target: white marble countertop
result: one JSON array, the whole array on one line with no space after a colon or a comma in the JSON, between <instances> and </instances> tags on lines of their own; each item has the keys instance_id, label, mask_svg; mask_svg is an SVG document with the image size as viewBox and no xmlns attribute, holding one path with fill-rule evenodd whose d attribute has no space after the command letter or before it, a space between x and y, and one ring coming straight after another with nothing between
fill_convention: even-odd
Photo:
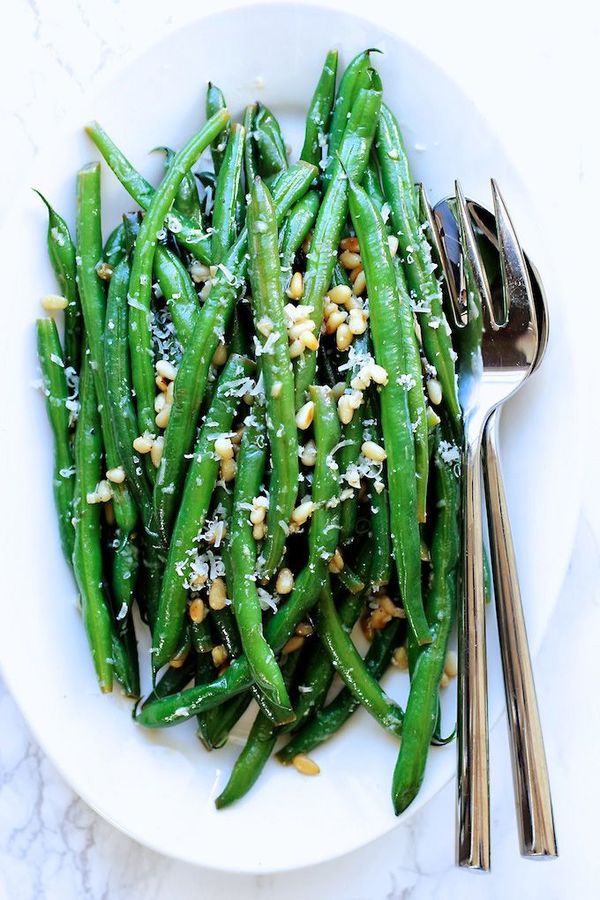
<instances>
[{"instance_id":1,"label":"white marble countertop","mask_svg":"<svg viewBox=\"0 0 600 900\"><path fill-rule=\"evenodd\" d=\"M66 785L31 736L15 704L0 680L0 900L101 900L163 900L178 897L303 900L308 896L330 900L399 900L403 898L496 898L532 896L546 899L595 896L600 878L597 815L600 799L597 759L600 719L594 692L600 682L600 551L600 488L596 470L590 471L571 563L535 669L553 787L561 857L557 862L536 865L518 858L506 730L503 720L491 733L493 873L483 877L454 869L454 785L450 785L406 824L373 844L342 859L295 873L263 877L224 875L172 861L134 843L97 816ZM460 80L474 84L468 67L485 66L475 85L495 107L503 134L550 222L569 214L585 231L593 222L580 201L598 188L596 104L593 92L600 75L597 53L600 21L590 2L571 0L569 21L547 4L507 0L496 9L493 25L488 19L490 6L469 0L455 0L453 4L430 2L401 25L406 37L425 27L431 33L430 50ZM195 13L192 0L179 0L177 5L137 0L14 0L3 23L0 76L0 215L5 213L39 146L80 96L131 52ZM574 309L597 319L597 299L577 279L573 286ZM392 3L373 0L367 14L383 20L391 15ZM599 431L596 413L588 440L590 460L597 455ZM581 264L587 244L569 236L567 249ZM499 77L496 60L510 61L510 71ZM590 391L589 416L597 409L596 394ZM345 0L344 8L360 11L361 3Z\"/></svg>"}]
</instances>

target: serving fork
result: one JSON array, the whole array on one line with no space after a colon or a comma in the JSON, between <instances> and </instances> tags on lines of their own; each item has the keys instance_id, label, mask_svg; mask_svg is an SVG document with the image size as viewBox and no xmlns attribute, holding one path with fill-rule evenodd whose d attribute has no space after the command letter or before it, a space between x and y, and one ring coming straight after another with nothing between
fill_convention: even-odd
<instances>
[{"instance_id":1,"label":"serving fork","mask_svg":"<svg viewBox=\"0 0 600 900\"><path fill-rule=\"evenodd\" d=\"M449 312L458 336L459 364L459 395L464 418L465 434L463 458L464 514L463 552L464 556L463 599L459 606L458 765L457 859L460 866L487 870L490 865L490 834L487 684L481 480L481 453L486 424L507 398L515 392L534 368L540 346L537 317L527 265L496 183L491 181L501 273L502 290L499 299L492 296L466 200L457 181L455 207L444 206L446 215L459 222L454 256L459 268L449 272L449 255L444 244L443 216L433 215L423 194L424 205L450 294ZM492 457L491 476L496 488L488 496L495 525L490 526L500 606L514 613L503 601L506 591L517 584L504 496L499 494L497 457ZM514 711L516 706L509 701L509 688L521 687L527 679L507 678L507 672L516 668L512 656L520 643L528 650L524 628L505 629L501 637L508 707ZM526 794L527 771L524 778L516 778L517 769L523 771L522 758L515 759L515 784L520 783L522 797ZM532 810L520 803L520 823ZM494 446L493 439L485 441L492 454ZM510 615L499 615L499 621L509 622ZM530 676L531 692L535 694Z\"/></svg>"}]
</instances>

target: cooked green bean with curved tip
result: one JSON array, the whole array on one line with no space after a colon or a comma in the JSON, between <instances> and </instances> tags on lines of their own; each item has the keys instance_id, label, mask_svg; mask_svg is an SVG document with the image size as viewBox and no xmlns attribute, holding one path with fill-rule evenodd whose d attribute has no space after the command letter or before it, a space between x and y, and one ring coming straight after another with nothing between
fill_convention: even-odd
<instances>
[{"instance_id":1,"label":"cooked green bean with curved tip","mask_svg":"<svg viewBox=\"0 0 600 900\"><path fill-rule=\"evenodd\" d=\"M76 255L75 247L68 227L63 218L58 214L40 191L36 192L48 210L47 248L49 258L62 294L68 302L64 312L64 359L65 367L72 366L77 372L80 364L81 320L81 309L77 286Z\"/></svg>"},{"instance_id":2,"label":"cooked green bean with curved tip","mask_svg":"<svg viewBox=\"0 0 600 900\"><path fill-rule=\"evenodd\" d=\"M411 678L410 692L406 708L403 738L393 777L392 798L397 816L408 807L418 792L424 776L428 747L435 731L439 707L439 684L443 674L449 636L454 621L456 606L456 573L460 550L460 531L458 520L460 505L460 484L452 463L445 462L440 453L440 438L438 435L435 465L435 490L437 514L431 547L432 579L427 600L427 612L433 635L432 644L419 650Z\"/></svg>"},{"instance_id":3,"label":"cooked green bean with curved tip","mask_svg":"<svg viewBox=\"0 0 600 900\"><path fill-rule=\"evenodd\" d=\"M70 415L67 405L69 395L62 349L56 325L52 318L43 318L36 321L37 348L47 412L54 443L53 487L55 504L58 516L59 531L63 553L67 561L71 564L75 536L72 522L75 467L74 468L70 434Z\"/></svg>"},{"instance_id":4,"label":"cooked green bean with curved tip","mask_svg":"<svg viewBox=\"0 0 600 900\"><path fill-rule=\"evenodd\" d=\"M96 163L84 167L77 175L77 278L87 338L87 350L98 402L107 471L120 469L123 463L115 437L114 424L111 419L104 359L104 334L106 307L106 299L103 284L97 273L97 267L102 258L101 213L100 198L100 165ZM115 519L126 534L132 531L137 519L137 512L126 482L112 482L111 487Z\"/></svg>"},{"instance_id":5,"label":"cooked green bean with curved tip","mask_svg":"<svg viewBox=\"0 0 600 900\"><path fill-rule=\"evenodd\" d=\"M218 112L227 108L224 94L218 86L209 81L207 86L206 103L206 115L208 120ZM214 139L211 144L211 153L215 175L218 175L221 167L225 152L228 139L230 126L228 124L217 138Z\"/></svg>"},{"instance_id":6,"label":"cooked green bean with curved tip","mask_svg":"<svg viewBox=\"0 0 600 900\"><path fill-rule=\"evenodd\" d=\"M279 652L294 633L296 627L313 607L327 578L327 567L337 545L339 533L339 519L336 502L337 482L336 469L331 467L332 455L339 442L340 430L334 398L328 388L314 386L311 393L315 407L315 434L317 446L317 458L314 472L312 502L314 509L310 517L308 562L296 580L293 590L288 599L266 624L265 635L274 652ZM171 697L161 699L149 704L138 714L137 721L147 727L169 727L206 709L216 707L251 687L254 682L246 656L242 656L232 662L228 669L209 685L183 691Z\"/></svg>"},{"instance_id":7,"label":"cooked green bean with curved tip","mask_svg":"<svg viewBox=\"0 0 600 900\"><path fill-rule=\"evenodd\" d=\"M223 128L229 117L227 111L217 114L175 154L162 182L153 195L141 224L132 259L128 302L130 307L129 320L129 339L133 386L135 390L138 421L140 433L153 432L155 421L154 407L155 389L155 374L153 362L151 297L153 265L157 240L183 178L210 142Z\"/></svg>"},{"instance_id":8,"label":"cooked green bean with curved tip","mask_svg":"<svg viewBox=\"0 0 600 900\"><path fill-rule=\"evenodd\" d=\"M258 174L265 179L275 176L288 167L288 159L286 146L281 131L280 125L272 112L263 104L259 102L256 106L253 125L253 136L256 146L258 161Z\"/></svg>"},{"instance_id":9,"label":"cooked green bean with curved tip","mask_svg":"<svg viewBox=\"0 0 600 900\"><path fill-rule=\"evenodd\" d=\"M269 508L267 537L258 561L260 576L269 580L280 564L298 489L298 445L294 406L294 381L289 349L281 280L276 214L270 192L258 176L251 187L247 213L250 258L249 271L252 290L252 307L255 330L260 336L256 345L256 351L264 384L266 411L266 424L271 456L271 471L269 485Z\"/></svg>"},{"instance_id":10,"label":"cooked green bean with curved tip","mask_svg":"<svg viewBox=\"0 0 600 900\"><path fill-rule=\"evenodd\" d=\"M421 330L424 349L429 363L435 367L447 409L455 423L460 422L461 414L457 392L452 345L449 330L443 310L441 291L434 272L430 248L421 229L415 198L412 178L398 123L387 106L382 104L375 144L382 176L384 192L390 207L392 225L399 244L407 282L415 301L422 326Z\"/></svg>"},{"instance_id":11,"label":"cooked green bean with curved tip","mask_svg":"<svg viewBox=\"0 0 600 900\"><path fill-rule=\"evenodd\" d=\"M327 706L317 711L315 715L277 754L279 761L285 764L291 763L298 754L307 754L335 734L360 706L359 702L346 686ZM404 622L394 617L384 629L377 631L370 647L364 659L364 665L368 673L377 681L381 678L388 666Z\"/></svg>"},{"instance_id":12,"label":"cooked green bean with curved tip","mask_svg":"<svg viewBox=\"0 0 600 900\"><path fill-rule=\"evenodd\" d=\"M91 501L101 477L102 453L102 439L90 359L84 353L80 381L80 407L75 439L75 459L76 469L73 514L75 533L73 556L73 569L80 594L82 614L100 689L103 693L112 691L113 681L113 646L114 630L107 598L103 589L103 573L99 503Z\"/></svg>"},{"instance_id":13,"label":"cooked green bean with curved tip","mask_svg":"<svg viewBox=\"0 0 600 900\"><path fill-rule=\"evenodd\" d=\"M254 125L256 113L256 104L250 104L244 109L243 126L245 130L246 138L244 150L244 168L246 187L247 191L257 174L256 152L254 134Z\"/></svg>"},{"instance_id":14,"label":"cooked green bean with curved tip","mask_svg":"<svg viewBox=\"0 0 600 900\"><path fill-rule=\"evenodd\" d=\"M370 54L374 50L368 49L358 54L347 66L341 79L333 107L328 138L328 148L327 163L323 176L323 181L326 187L333 176L337 157L342 144L343 138L352 109L354 103L361 89L369 89L371 85L371 73Z\"/></svg>"},{"instance_id":15,"label":"cooked green bean with curved tip","mask_svg":"<svg viewBox=\"0 0 600 900\"><path fill-rule=\"evenodd\" d=\"M233 122L230 128L229 136L224 156L217 179L215 191L212 222L211 253L213 264L218 264L223 261L229 248L234 242L237 230L236 214L240 200L241 190L241 179L243 167L246 131L242 125Z\"/></svg>"},{"instance_id":16,"label":"cooked green bean with curved tip","mask_svg":"<svg viewBox=\"0 0 600 900\"><path fill-rule=\"evenodd\" d=\"M276 726L263 711L259 709L245 744L235 763L226 785L214 802L217 809L225 808L245 796L256 782L268 760L273 750L279 733ZM299 651L287 655L282 665L282 671L286 685L290 684L299 659Z\"/></svg>"},{"instance_id":17,"label":"cooked green bean with curved tip","mask_svg":"<svg viewBox=\"0 0 600 900\"><path fill-rule=\"evenodd\" d=\"M166 247L160 245L156 247L153 268L161 292L165 299L172 318L178 341L184 351L188 344L200 311L200 305L198 297L189 273L182 261L174 252Z\"/></svg>"},{"instance_id":18,"label":"cooked green bean with curved tip","mask_svg":"<svg viewBox=\"0 0 600 900\"><path fill-rule=\"evenodd\" d=\"M368 162L363 177L362 186L370 197L383 218L383 208L385 204L385 200L379 174L376 153L374 147L372 147ZM388 232L390 228L387 220L384 224Z\"/></svg>"},{"instance_id":19,"label":"cooked green bean with curved tip","mask_svg":"<svg viewBox=\"0 0 600 900\"><path fill-rule=\"evenodd\" d=\"M231 357L221 375L217 389L203 426L200 431L188 471L170 544L161 590L157 617L153 630L152 666L155 673L171 659L177 648L185 618L187 586L193 578L194 548L208 511L218 474L220 459L215 442L226 437L240 401L239 383L253 371L253 363L238 357Z\"/></svg>"},{"instance_id":20,"label":"cooked green bean with curved tip","mask_svg":"<svg viewBox=\"0 0 600 900\"><path fill-rule=\"evenodd\" d=\"M244 421L244 430L238 458L229 546L233 574L232 603L245 655L250 667L253 679L265 699L270 717L277 724L283 724L293 718L292 708L276 658L263 633L261 605L256 583L257 550L248 510L261 489L267 454L267 437L264 411L257 400Z\"/></svg>"},{"instance_id":21,"label":"cooked green bean with curved tip","mask_svg":"<svg viewBox=\"0 0 600 900\"><path fill-rule=\"evenodd\" d=\"M407 389L414 377L407 369L406 355L402 343L402 324L396 278L385 231L380 215L363 189L350 180L350 213L359 242L369 298L371 331L376 361L387 372L387 382L380 387L381 420L386 457L393 548L404 607L418 643L430 643L431 637L423 606L421 586L420 536L417 515L414 439L407 398Z\"/></svg>"},{"instance_id":22,"label":"cooked green bean with curved tip","mask_svg":"<svg viewBox=\"0 0 600 900\"><path fill-rule=\"evenodd\" d=\"M291 277L292 268L296 254L306 239L316 220L320 204L320 196L316 191L312 190L306 193L304 197L300 199L290 211L280 231L280 250L282 279L284 283L284 288L287 288Z\"/></svg>"},{"instance_id":23,"label":"cooked green bean with curved tip","mask_svg":"<svg viewBox=\"0 0 600 900\"><path fill-rule=\"evenodd\" d=\"M174 387L173 405L165 434L164 450L154 491L154 505L160 530L167 541L186 461L185 455L190 449L207 383L212 359L219 343L224 335L247 272L248 231L244 228L227 255L224 265L218 269L210 292L199 314L188 345L179 365ZM287 170L273 188L272 195L279 224L289 209L305 193L314 177L315 168L305 163L298 163Z\"/></svg>"},{"instance_id":24,"label":"cooked green bean with curved tip","mask_svg":"<svg viewBox=\"0 0 600 900\"><path fill-rule=\"evenodd\" d=\"M378 681L371 675L357 649L341 622L334 604L330 586L326 584L320 596L318 630L319 636L331 659L336 672L356 699L376 720L384 728L398 735L402 733L404 711L383 690Z\"/></svg>"},{"instance_id":25,"label":"cooked green bean with curved tip","mask_svg":"<svg viewBox=\"0 0 600 900\"><path fill-rule=\"evenodd\" d=\"M103 252L103 261L114 269L122 260L126 255L128 251L124 224L122 221L110 234L104 245Z\"/></svg>"},{"instance_id":26,"label":"cooked green bean with curved tip","mask_svg":"<svg viewBox=\"0 0 600 900\"><path fill-rule=\"evenodd\" d=\"M319 167L323 157L323 148L327 149L327 136L335 98L336 78L337 72L338 50L332 50L327 53L321 74L307 112L304 143L300 154L300 158Z\"/></svg>"},{"instance_id":27,"label":"cooked green bean with curved tip","mask_svg":"<svg viewBox=\"0 0 600 900\"><path fill-rule=\"evenodd\" d=\"M197 224L197 227L202 228L202 214L196 179L192 172L188 171L184 175L176 192L173 203L175 209L189 219ZM156 151L162 151L165 155L165 172L169 168L175 156L175 151L167 146L153 148Z\"/></svg>"},{"instance_id":28,"label":"cooked green bean with curved tip","mask_svg":"<svg viewBox=\"0 0 600 900\"><path fill-rule=\"evenodd\" d=\"M330 182L319 211L313 232L304 281L303 304L312 307L311 315L320 327L325 295L329 288L337 256L339 242L348 211L348 178L362 179L376 128L381 100L381 92L374 90L360 90L354 102L331 175ZM303 406L308 387L313 383L316 369L316 352L306 350L297 358L295 367L296 389L296 408Z\"/></svg>"},{"instance_id":29,"label":"cooked green bean with curved tip","mask_svg":"<svg viewBox=\"0 0 600 900\"><path fill-rule=\"evenodd\" d=\"M156 190L141 176L98 123L92 121L85 130L115 175L130 195L144 210L148 209ZM178 243L204 264L210 265L210 235L198 227L197 223L189 219L174 209L171 209L168 222L166 227L175 237ZM228 111L223 111L223 128L228 120Z\"/></svg>"}]
</instances>

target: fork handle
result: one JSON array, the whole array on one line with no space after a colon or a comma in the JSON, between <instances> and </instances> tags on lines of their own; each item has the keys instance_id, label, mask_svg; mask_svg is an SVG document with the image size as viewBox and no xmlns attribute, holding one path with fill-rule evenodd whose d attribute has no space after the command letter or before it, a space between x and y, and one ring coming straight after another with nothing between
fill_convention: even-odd
<instances>
[{"instance_id":1,"label":"fork handle","mask_svg":"<svg viewBox=\"0 0 600 900\"><path fill-rule=\"evenodd\" d=\"M517 569L498 451L499 412L495 411L488 420L484 438L484 472L489 532L492 555L495 599L510 738L514 790L521 854L525 857L554 857L558 856L549 780L533 675L520 592Z\"/></svg>"},{"instance_id":2,"label":"fork handle","mask_svg":"<svg viewBox=\"0 0 600 900\"><path fill-rule=\"evenodd\" d=\"M463 543L464 572L462 601L458 605L458 635L459 661L457 733L458 737L457 860L459 866L487 871L490 866L490 820L485 612L482 539L481 428L474 428L474 434L470 438L468 428L463 460L464 522Z\"/></svg>"}]
</instances>

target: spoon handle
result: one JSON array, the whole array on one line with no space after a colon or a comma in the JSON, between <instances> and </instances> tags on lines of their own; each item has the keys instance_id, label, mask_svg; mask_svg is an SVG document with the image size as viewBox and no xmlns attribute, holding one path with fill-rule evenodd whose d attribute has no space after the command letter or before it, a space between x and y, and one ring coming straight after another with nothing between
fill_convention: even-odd
<instances>
[{"instance_id":1,"label":"spoon handle","mask_svg":"<svg viewBox=\"0 0 600 900\"><path fill-rule=\"evenodd\" d=\"M498 451L499 414L497 410L489 417L484 436L484 473L490 540L492 556L496 612L498 625L510 739L515 800L519 832L521 856L550 858L558 856L548 772L518 579L517 569Z\"/></svg>"},{"instance_id":2,"label":"spoon handle","mask_svg":"<svg viewBox=\"0 0 600 900\"><path fill-rule=\"evenodd\" d=\"M488 871L490 864L490 820L485 613L482 537L481 442L483 429L477 428L471 439L468 434L463 458L464 522L463 544L464 564L463 591L464 595L458 605L459 670L458 685L458 727L457 861L460 866Z\"/></svg>"}]
</instances>

